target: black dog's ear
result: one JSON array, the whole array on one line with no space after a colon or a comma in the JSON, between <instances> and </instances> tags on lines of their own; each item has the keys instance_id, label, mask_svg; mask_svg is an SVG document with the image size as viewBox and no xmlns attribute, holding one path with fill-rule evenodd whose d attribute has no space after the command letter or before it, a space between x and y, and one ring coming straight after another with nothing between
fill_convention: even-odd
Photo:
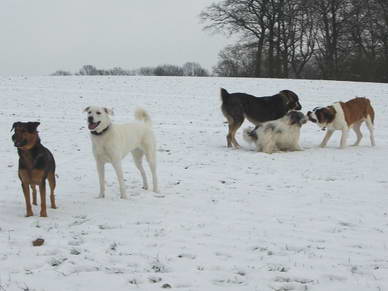
<instances>
[{"instance_id":1,"label":"black dog's ear","mask_svg":"<svg viewBox=\"0 0 388 291\"><path fill-rule=\"evenodd\" d=\"M33 133L37 131L36 128L37 130L37 128L40 124L40 122L28 122L27 124L27 128L29 133Z\"/></svg>"},{"instance_id":2,"label":"black dog's ear","mask_svg":"<svg viewBox=\"0 0 388 291\"><path fill-rule=\"evenodd\" d=\"M11 129L11 132L21 123L19 122L14 122Z\"/></svg>"},{"instance_id":3,"label":"black dog's ear","mask_svg":"<svg viewBox=\"0 0 388 291\"><path fill-rule=\"evenodd\" d=\"M290 90L281 90L279 94L283 96L286 100L286 103L290 110L301 110L302 108L302 107L299 102L299 98L297 94Z\"/></svg>"},{"instance_id":4,"label":"black dog's ear","mask_svg":"<svg viewBox=\"0 0 388 291\"><path fill-rule=\"evenodd\" d=\"M281 93L279 94L285 95L287 98L289 102L290 103L298 101L298 97L297 94L290 90L283 90L279 92Z\"/></svg>"}]
</instances>

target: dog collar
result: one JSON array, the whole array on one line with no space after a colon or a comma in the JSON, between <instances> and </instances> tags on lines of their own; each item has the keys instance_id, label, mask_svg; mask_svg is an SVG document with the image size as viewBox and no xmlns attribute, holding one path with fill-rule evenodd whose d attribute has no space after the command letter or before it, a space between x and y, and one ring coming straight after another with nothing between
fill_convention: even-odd
<instances>
[{"instance_id":1,"label":"dog collar","mask_svg":"<svg viewBox=\"0 0 388 291\"><path fill-rule=\"evenodd\" d=\"M105 128L105 129L100 132L94 131L90 131L91 134L98 136L103 134L110 128L110 124L109 126Z\"/></svg>"}]
</instances>

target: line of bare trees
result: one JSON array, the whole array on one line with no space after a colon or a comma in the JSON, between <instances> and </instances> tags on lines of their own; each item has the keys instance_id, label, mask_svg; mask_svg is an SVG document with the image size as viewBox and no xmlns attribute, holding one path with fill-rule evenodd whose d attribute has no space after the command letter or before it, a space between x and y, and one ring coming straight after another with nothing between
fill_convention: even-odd
<instances>
[{"instance_id":1,"label":"line of bare trees","mask_svg":"<svg viewBox=\"0 0 388 291\"><path fill-rule=\"evenodd\" d=\"M206 29L240 37L238 43L222 50L219 55L219 61L214 70L215 74L221 76L234 76L288 78L316 78L342 80L354 80L388 82L388 0L223 0L207 7L200 15Z\"/></svg>"},{"instance_id":2,"label":"line of bare trees","mask_svg":"<svg viewBox=\"0 0 388 291\"><path fill-rule=\"evenodd\" d=\"M80 70L74 74L74 75L89 76L102 76L106 75L123 76L132 76L136 75L147 76L196 76L198 77L203 76L207 76L210 74L201 65L195 62L188 62L183 65L179 66L167 64L154 67L144 67L134 70L126 70L120 67L115 67L111 69L98 69L92 65L86 65L82 66ZM66 76L73 75L71 72L66 71L62 70L59 70L50 75L59 76Z\"/></svg>"}]
</instances>

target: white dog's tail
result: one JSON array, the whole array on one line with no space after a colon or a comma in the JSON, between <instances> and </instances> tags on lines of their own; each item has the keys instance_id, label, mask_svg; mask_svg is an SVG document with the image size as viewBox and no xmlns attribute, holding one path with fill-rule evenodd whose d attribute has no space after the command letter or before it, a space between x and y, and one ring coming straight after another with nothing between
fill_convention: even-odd
<instances>
[{"instance_id":1,"label":"white dog's tail","mask_svg":"<svg viewBox=\"0 0 388 291\"><path fill-rule=\"evenodd\" d=\"M148 113L148 112L141 108L138 108L135 112L135 116L136 120L143 121L148 125L151 125L152 123L150 116Z\"/></svg>"},{"instance_id":2,"label":"white dog's tail","mask_svg":"<svg viewBox=\"0 0 388 291\"><path fill-rule=\"evenodd\" d=\"M257 141L257 137L256 128L250 127L248 127L243 130L243 137L246 142L250 144L255 142Z\"/></svg>"}]
</instances>

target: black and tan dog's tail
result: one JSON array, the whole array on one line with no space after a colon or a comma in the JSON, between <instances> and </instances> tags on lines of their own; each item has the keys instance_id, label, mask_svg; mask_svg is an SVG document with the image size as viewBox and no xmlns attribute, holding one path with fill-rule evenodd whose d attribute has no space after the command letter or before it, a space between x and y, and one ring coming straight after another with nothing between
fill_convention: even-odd
<instances>
[{"instance_id":1,"label":"black and tan dog's tail","mask_svg":"<svg viewBox=\"0 0 388 291\"><path fill-rule=\"evenodd\" d=\"M256 142L258 138L256 133L257 127L253 128L254 127L248 127L243 130L243 137L246 142L250 144Z\"/></svg>"},{"instance_id":2,"label":"black and tan dog's tail","mask_svg":"<svg viewBox=\"0 0 388 291\"><path fill-rule=\"evenodd\" d=\"M228 103L230 94L228 93L226 89L222 88L220 90L221 99L223 104Z\"/></svg>"}]
</instances>

